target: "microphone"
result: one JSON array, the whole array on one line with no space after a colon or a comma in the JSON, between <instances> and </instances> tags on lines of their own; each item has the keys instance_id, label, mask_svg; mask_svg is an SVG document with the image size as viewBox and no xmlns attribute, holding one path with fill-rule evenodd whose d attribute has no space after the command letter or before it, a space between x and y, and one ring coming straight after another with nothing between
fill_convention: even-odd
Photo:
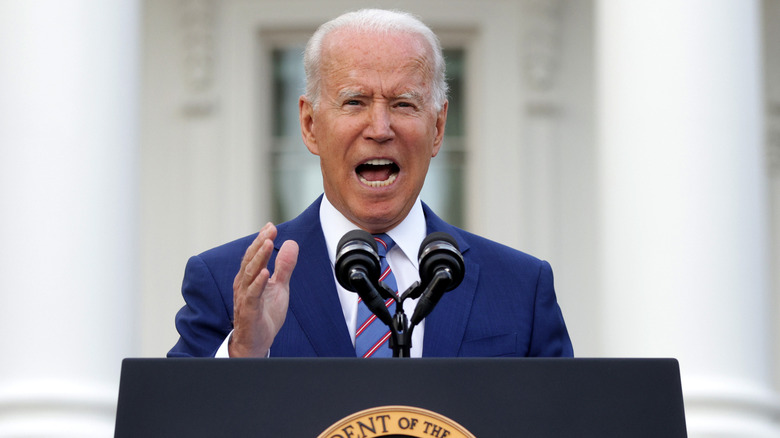
<instances>
[{"instance_id":1,"label":"microphone","mask_svg":"<svg viewBox=\"0 0 780 438\"><path fill-rule=\"evenodd\" d=\"M377 289L380 272L380 261L375 240L371 234L363 230L356 229L345 234L338 243L335 267L336 278L340 285L349 291L357 292L370 311L388 326L392 326L393 320L391 315Z\"/></svg>"},{"instance_id":2,"label":"microphone","mask_svg":"<svg viewBox=\"0 0 780 438\"><path fill-rule=\"evenodd\" d=\"M432 281L436 274L446 270L450 274L445 281L445 288L443 292L450 291L456 287L462 282L465 272L465 265L462 255L459 250L457 243L453 237L447 233L443 232L436 232L427 236L422 243L418 255L420 275L423 284L427 284Z\"/></svg>"},{"instance_id":3,"label":"microphone","mask_svg":"<svg viewBox=\"0 0 780 438\"><path fill-rule=\"evenodd\" d=\"M446 232L436 232L429 235L423 240L418 255L421 284L428 285L420 298L410 321L412 326L416 325L424 319L433 309L443 294L455 288L462 282L465 272L465 263L454 238Z\"/></svg>"},{"instance_id":4,"label":"microphone","mask_svg":"<svg viewBox=\"0 0 780 438\"><path fill-rule=\"evenodd\" d=\"M380 261L377 250L377 244L374 238L367 232L362 230L356 229L345 234L340 240L337 246L337 251L335 269L337 281L346 289L353 292L358 292L356 285L352 281L352 276L357 272L363 273L374 283L376 283L380 274Z\"/></svg>"}]
</instances>

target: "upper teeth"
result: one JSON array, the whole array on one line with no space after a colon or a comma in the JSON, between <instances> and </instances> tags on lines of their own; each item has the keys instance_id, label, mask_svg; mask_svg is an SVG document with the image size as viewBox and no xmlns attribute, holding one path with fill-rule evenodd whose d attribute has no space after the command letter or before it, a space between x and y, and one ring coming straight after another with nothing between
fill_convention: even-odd
<instances>
[{"instance_id":1,"label":"upper teeth","mask_svg":"<svg viewBox=\"0 0 780 438\"><path fill-rule=\"evenodd\" d=\"M388 165L393 164L393 161L392 161L388 159L373 159L364 163L364 164L371 165Z\"/></svg>"}]
</instances>

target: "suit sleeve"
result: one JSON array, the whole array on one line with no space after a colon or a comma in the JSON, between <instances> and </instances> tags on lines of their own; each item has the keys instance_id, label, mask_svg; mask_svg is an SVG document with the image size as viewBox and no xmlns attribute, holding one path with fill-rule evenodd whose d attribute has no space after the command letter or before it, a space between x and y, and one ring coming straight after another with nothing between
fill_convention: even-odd
<instances>
[{"instance_id":1,"label":"suit sleeve","mask_svg":"<svg viewBox=\"0 0 780 438\"><path fill-rule=\"evenodd\" d=\"M199 256L194 256L189 259L186 266L182 288L182 293L185 303L176 315L175 324L181 338L168 353L168 357L213 357L219 347L228 335L232 329L231 317L217 283L209 268Z\"/></svg>"},{"instance_id":2,"label":"suit sleeve","mask_svg":"<svg viewBox=\"0 0 780 438\"><path fill-rule=\"evenodd\" d=\"M552 268L548 262L542 262L539 272L535 297L532 336L529 356L542 357L573 357L573 348L554 290Z\"/></svg>"}]
</instances>

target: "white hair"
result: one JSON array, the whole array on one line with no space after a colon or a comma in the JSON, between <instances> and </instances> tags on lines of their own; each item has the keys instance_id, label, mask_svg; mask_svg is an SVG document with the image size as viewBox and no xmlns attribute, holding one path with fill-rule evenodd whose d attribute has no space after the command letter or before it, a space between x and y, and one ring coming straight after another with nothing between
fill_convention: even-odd
<instances>
[{"instance_id":1,"label":"white hair","mask_svg":"<svg viewBox=\"0 0 780 438\"><path fill-rule=\"evenodd\" d=\"M304 64L306 80L306 86L305 95L315 108L318 104L320 96L322 49L324 38L334 31L347 28L360 31L379 32L403 32L421 36L427 42L433 56L431 68L432 74L432 96L433 104L437 111L442 109L447 97L448 88L445 77L445 63L440 42L438 38L429 27L414 16L406 12L375 9L364 9L346 13L321 25L308 41L304 54Z\"/></svg>"}]
</instances>

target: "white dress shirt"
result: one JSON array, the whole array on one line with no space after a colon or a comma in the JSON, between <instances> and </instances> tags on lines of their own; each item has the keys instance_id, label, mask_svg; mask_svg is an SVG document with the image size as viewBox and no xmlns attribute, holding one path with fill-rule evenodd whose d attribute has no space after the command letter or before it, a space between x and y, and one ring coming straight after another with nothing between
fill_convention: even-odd
<instances>
[{"instance_id":1,"label":"white dress shirt","mask_svg":"<svg viewBox=\"0 0 780 438\"><path fill-rule=\"evenodd\" d=\"M420 280L417 256L420 245L425 238L427 229L420 199L418 198L407 217L397 226L386 233L397 243L387 254L387 259L395 277L401 295L415 282ZM338 242L347 232L359 228L341 214L324 195L320 208L320 220L333 273L333 280L336 287L344 316L354 347L357 322L358 294L348 291L339 285L335 277L334 267ZM425 320L413 329L412 338L411 357L421 357ZM404 311L409 319L413 313L417 300L408 299L404 303ZM215 357L229 357L227 346L232 331L217 351ZM307 262L300 259L299 263ZM271 350L269 356L274 355Z\"/></svg>"}]
</instances>

